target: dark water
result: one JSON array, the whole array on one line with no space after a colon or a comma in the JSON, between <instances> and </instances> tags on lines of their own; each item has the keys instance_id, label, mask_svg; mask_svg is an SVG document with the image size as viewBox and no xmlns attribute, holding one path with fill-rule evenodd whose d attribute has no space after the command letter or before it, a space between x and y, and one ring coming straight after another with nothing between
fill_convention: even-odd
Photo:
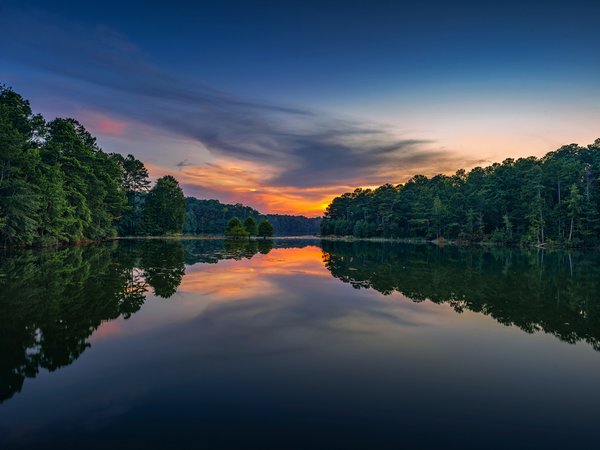
<instances>
[{"instance_id":1,"label":"dark water","mask_svg":"<svg viewBox=\"0 0 600 450\"><path fill-rule=\"evenodd\" d=\"M219 241L148 240L34 252L24 251L0 254L0 448L342 448L600 448L600 256L596 253L483 249L388 244L305 241L298 240L236 244Z\"/></svg>"}]
</instances>

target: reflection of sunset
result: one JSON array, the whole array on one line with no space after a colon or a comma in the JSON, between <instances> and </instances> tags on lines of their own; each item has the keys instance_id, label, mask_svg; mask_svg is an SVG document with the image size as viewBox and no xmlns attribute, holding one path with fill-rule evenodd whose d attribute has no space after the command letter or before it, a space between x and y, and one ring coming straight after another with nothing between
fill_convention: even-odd
<instances>
[{"instance_id":1,"label":"reflection of sunset","mask_svg":"<svg viewBox=\"0 0 600 450\"><path fill-rule=\"evenodd\" d=\"M188 268L179 288L179 292L193 292L211 296L218 300L249 298L264 295L272 295L281 289L272 278L302 274L317 276L330 277L321 261L322 250L315 246L301 248L273 249L267 255L257 254L251 260L245 259L239 261L233 260L224 260L215 265L209 264L197 264Z\"/></svg>"},{"instance_id":2,"label":"reflection of sunset","mask_svg":"<svg viewBox=\"0 0 600 450\"><path fill-rule=\"evenodd\" d=\"M111 321L106 321L101 324L96 330L93 335L94 340L101 339L105 337L118 334L122 331L120 322L113 320L109 320Z\"/></svg>"}]
</instances>

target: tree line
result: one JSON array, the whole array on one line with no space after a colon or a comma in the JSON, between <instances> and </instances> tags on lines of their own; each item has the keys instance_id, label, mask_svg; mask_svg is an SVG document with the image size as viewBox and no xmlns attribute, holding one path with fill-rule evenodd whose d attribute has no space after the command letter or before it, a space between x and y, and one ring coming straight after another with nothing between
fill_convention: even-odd
<instances>
[{"instance_id":1,"label":"tree line","mask_svg":"<svg viewBox=\"0 0 600 450\"><path fill-rule=\"evenodd\" d=\"M322 235L350 235L359 237L408 238L439 239L448 238L471 242L487 241L504 244L539 245L600 246L600 138L588 146L567 145L540 158L532 157L506 160L486 167L477 167L468 172L461 169L451 176L439 175L430 178L420 175L415 176L405 183L396 185L386 184L375 189L358 189L335 198L327 208L321 226Z\"/></svg>"},{"instance_id":2,"label":"tree line","mask_svg":"<svg viewBox=\"0 0 600 450\"><path fill-rule=\"evenodd\" d=\"M133 156L104 152L98 145L95 139L78 120L58 118L47 122L41 115L32 113L29 101L8 87L0 85L0 246L52 245L90 240L100 240L118 235L123 236L159 235L184 233L199 234L222 234L233 217L251 217L258 223L268 221L279 234L317 234L321 218L310 219L302 216L264 215L252 208L240 204L227 205L215 200L201 200L191 197L185 198L177 180L169 175L159 178L152 187L145 165Z\"/></svg>"},{"instance_id":3,"label":"tree line","mask_svg":"<svg viewBox=\"0 0 600 450\"><path fill-rule=\"evenodd\" d=\"M230 220L234 218L244 218L251 217L258 223L266 219L273 227L276 235L308 235L319 234L321 218L308 218L304 216L294 215L263 214L251 207L240 204L224 204L217 200L203 200L192 197L186 197L186 217L183 231L187 234L222 234L223 230L227 228Z\"/></svg>"},{"instance_id":4,"label":"tree line","mask_svg":"<svg viewBox=\"0 0 600 450\"><path fill-rule=\"evenodd\" d=\"M180 231L183 225L185 200L177 181L171 175L160 178L151 190L147 171L143 164L131 155L107 154L99 148L94 137L77 120L58 118L48 122L39 114L33 114L29 102L10 88L0 85L0 245L49 245L87 240L100 240L118 234L161 234Z\"/></svg>"},{"instance_id":5,"label":"tree line","mask_svg":"<svg viewBox=\"0 0 600 450\"><path fill-rule=\"evenodd\" d=\"M274 232L274 228L269 221L265 219L261 220L258 225L252 216L248 216L242 224L240 219L236 217L230 219L224 231L224 235L229 238L238 239L251 238L249 237L259 236L263 238L272 237Z\"/></svg>"}]
</instances>

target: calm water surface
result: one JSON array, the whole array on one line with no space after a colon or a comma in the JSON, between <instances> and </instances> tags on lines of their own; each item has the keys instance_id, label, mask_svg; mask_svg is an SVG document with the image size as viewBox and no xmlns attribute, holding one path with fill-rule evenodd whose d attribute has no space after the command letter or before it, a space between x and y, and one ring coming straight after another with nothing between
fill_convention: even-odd
<instances>
[{"instance_id":1,"label":"calm water surface","mask_svg":"<svg viewBox=\"0 0 600 450\"><path fill-rule=\"evenodd\" d=\"M597 253L445 248L423 245L329 242L295 240L238 244L220 241L130 241L58 250L13 252L0 254L0 448L40 447L55 448L376 448L598 448L600 440L600 258Z\"/></svg>"}]
</instances>

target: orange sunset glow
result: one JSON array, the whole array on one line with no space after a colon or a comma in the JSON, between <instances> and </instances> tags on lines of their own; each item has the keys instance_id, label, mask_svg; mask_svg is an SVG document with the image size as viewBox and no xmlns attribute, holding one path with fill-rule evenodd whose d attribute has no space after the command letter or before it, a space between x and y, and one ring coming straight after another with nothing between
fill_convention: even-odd
<instances>
[{"instance_id":1,"label":"orange sunset glow","mask_svg":"<svg viewBox=\"0 0 600 450\"><path fill-rule=\"evenodd\" d=\"M208 188L212 191L219 193L226 200L233 203L241 203L254 207L259 210L275 214L296 214L310 217L322 215L327 206L334 197L352 188L351 186L333 186L300 188L291 186L274 186L268 185L270 174L260 174L259 171L222 162L222 164L209 164L194 166L186 166L174 170L170 170L154 164L146 164L151 178L157 178L170 174L176 176L183 186L188 188L193 187Z\"/></svg>"},{"instance_id":2,"label":"orange sunset glow","mask_svg":"<svg viewBox=\"0 0 600 450\"><path fill-rule=\"evenodd\" d=\"M180 292L206 294L220 301L250 298L260 295L284 293L280 285L275 283L276 278L302 274L330 278L329 272L324 268L322 261L322 250L314 245L301 248L272 249L267 255L257 254L252 259L232 260L223 260L214 265L199 264L188 268L179 288Z\"/></svg>"}]
</instances>

